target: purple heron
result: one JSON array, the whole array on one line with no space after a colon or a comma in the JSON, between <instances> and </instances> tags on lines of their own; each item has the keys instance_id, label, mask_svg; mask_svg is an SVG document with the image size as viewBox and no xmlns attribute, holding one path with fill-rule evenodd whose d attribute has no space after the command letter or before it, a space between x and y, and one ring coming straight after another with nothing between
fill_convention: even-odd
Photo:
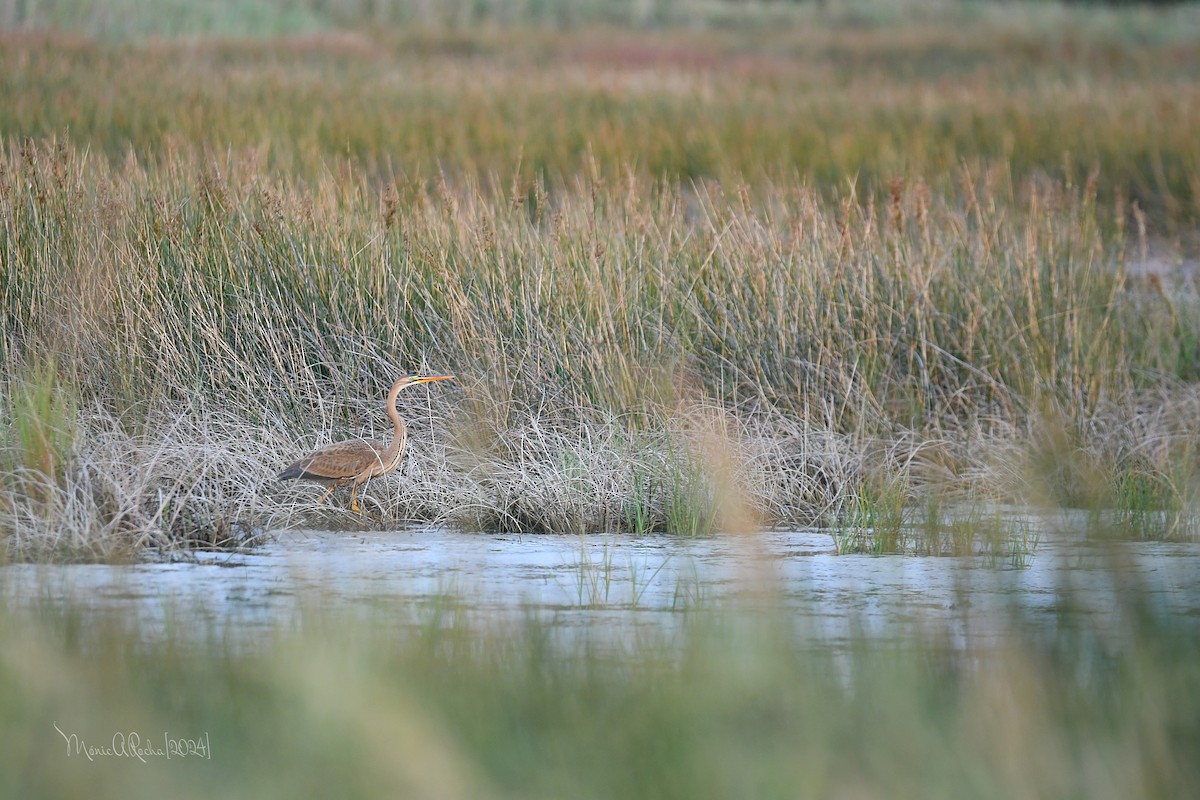
<instances>
[{"instance_id":1,"label":"purple heron","mask_svg":"<svg viewBox=\"0 0 1200 800\"><path fill-rule=\"evenodd\" d=\"M338 486L351 483L351 511L361 513L357 495L359 486L371 478L386 474L397 469L403 455L407 436L407 428L395 406L398 393L407 386L436 381L454 379L452 375L421 376L407 375L398 379L391 387L386 402L386 411L394 426L394 433L390 443L379 440L358 439L332 443L291 464L278 475L278 479L305 479L327 484L328 489L317 502L322 504Z\"/></svg>"}]
</instances>

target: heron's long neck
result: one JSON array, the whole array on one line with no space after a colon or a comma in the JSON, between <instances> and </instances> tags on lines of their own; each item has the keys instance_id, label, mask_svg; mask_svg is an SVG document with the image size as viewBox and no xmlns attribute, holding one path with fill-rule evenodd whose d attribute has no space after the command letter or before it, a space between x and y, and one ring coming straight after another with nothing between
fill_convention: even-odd
<instances>
[{"instance_id":1,"label":"heron's long neck","mask_svg":"<svg viewBox=\"0 0 1200 800\"><path fill-rule=\"evenodd\" d=\"M384 462L389 464L397 460L403 452L407 436L407 428L396 407L396 399L403 384L397 382L391 389L387 398L386 411L394 426L394 434L390 445L385 455Z\"/></svg>"}]
</instances>

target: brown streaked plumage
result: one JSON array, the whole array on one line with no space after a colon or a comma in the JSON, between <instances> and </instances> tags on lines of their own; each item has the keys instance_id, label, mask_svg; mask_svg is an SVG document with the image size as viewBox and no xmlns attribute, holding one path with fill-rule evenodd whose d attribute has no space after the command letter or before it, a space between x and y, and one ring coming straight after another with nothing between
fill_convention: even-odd
<instances>
[{"instance_id":1,"label":"brown streaked plumage","mask_svg":"<svg viewBox=\"0 0 1200 800\"><path fill-rule=\"evenodd\" d=\"M390 443L379 440L350 440L330 444L288 466L278 475L279 479L305 479L327 484L328 489L317 502L322 504L338 486L351 483L351 510L361 514L357 496L359 486L371 478L387 474L397 468L403 455L407 436L407 427L397 411L395 403L398 393L408 386L435 381L453 379L453 375L422 376L408 375L400 378L391 386L386 403L386 411L394 426L394 434Z\"/></svg>"}]
</instances>

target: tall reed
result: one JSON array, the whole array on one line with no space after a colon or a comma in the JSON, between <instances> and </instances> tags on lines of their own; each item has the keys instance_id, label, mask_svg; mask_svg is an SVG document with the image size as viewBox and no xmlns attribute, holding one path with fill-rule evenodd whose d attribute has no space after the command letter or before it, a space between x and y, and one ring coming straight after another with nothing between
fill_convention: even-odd
<instances>
[{"instance_id":1,"label":"tall reed","mask_svg":"<svg viewBox=\"0 0 1200 800\"><path fill-rule=\"evenodd\" d=\"M934 196L924 184L895 184L884 208L850 191L833 204L803 186L765 186L756 199L710 184L588 182L545 194L535 211L483 187L389 185L376 194L370 179L329 178L314 184L276 179L238 158L207 164L182 156L165 168L132 161L118 168L60 142L28 142L1 163L7 326L2 358L14 371L42 353L57 353L55 370L88 402L135 421L180 405L236 416L287 441L313 431L377 426L380 388L402 369L451 369L462 375L461 394L422 397L422 419L437 418L442 446L511 464L528 480L532 461L512 447L514 429L542 443L541 470L561 476L564 458L595 464L598 430L618 430L614 452L628 454L658 437L663 467L647 466L669 498L701 498L689 464L716 465L712 451L669 431L709 403L734 415L719 436L731 451L772 453L752 477L733 460L733 484L767 520L815 518L860 484L862 455L880 447L922 464L933 447L949 479L983 469L981 458L931 442L1012 437L1049 411L1082 436L1111 409L1136 408L1171 384L1193 381L1200 330L1187 292L1147 291L1126 275L1127 246L1102 233L1103 210L1086 187L1009 186L988 172L964 199ZM556 524L612 525L634 488L623 477L603 502L583 492L584 514L550 513ZM497 501L472 519L533 523ZM264 463L296 454L284 444L261 453ZM619 474L638 475L637 459ZM812 449L819 438L842 443Z\"/></svg>"}]
</instances>

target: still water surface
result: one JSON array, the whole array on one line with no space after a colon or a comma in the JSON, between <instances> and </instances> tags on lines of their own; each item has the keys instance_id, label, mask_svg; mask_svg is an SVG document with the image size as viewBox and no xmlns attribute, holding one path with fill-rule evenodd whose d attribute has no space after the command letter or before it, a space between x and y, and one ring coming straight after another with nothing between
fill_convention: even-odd
<instances>
[{"instance_id":1,"label":"still water surface","mask_svg":"<svg viewBox=\"0 0 1200 800\"><path fill-rule=\"evenodd\" d=\"M195 553L180 559L121 565L10 565L0 568L0 595L10 610L70 602L90 613L113 612L139 623L150 637L165 629L236 638L301 623L312 609L391 616L401 624L421 625L451 597L457 610L476 620L534 614L560 633L625 638L644 630L672 632L693 611L736 609L750 613L782 608L817 646L837 645L862 634L883 639L936 630L955 645L984 644L1002 632L1011 612L1051 630L1062 622L1063 597L1069 592L1076 616L1103 633L1120 636L1132 621L1122 619L1121 591L1130 591L1167 613L1200 623L1200 544L1141 542L1102 547L1068 534L1040 535L1037 548L1016 567L1010 560L967 557L836 555L829 534L818 530L775 531L701 539L617 536L485 535L426 528L381 532L278 531L267 544L239 553Z\"/></svg>"}]
</instances>

